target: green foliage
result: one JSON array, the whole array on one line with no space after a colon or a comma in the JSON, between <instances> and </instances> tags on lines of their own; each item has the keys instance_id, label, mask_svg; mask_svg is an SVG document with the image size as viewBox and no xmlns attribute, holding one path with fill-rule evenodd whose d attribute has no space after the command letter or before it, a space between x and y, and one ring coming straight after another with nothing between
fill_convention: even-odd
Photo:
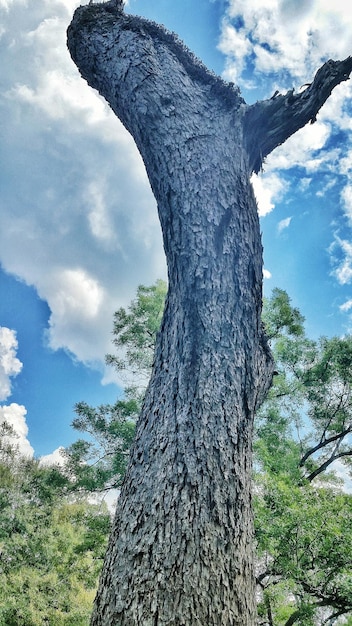
<instances>
[{"instance_id":1,"label":"green foliage","mask_svg":"<svg viewBox=\"0 0 352 626\"><path fill-rule=\"evenodd\" d=\"M75 500L68 496L70 486L67 477L56 467L42 467L37 460L22 458L14 447L11 453L1 459L0 473L4 480L0 482L0 626L49 624L53 626L86 626L89 622L98 577L106 546L110 523L110 517L104 507L88 503L85 499Z\"/></svg>"},{"instance_id":2,"label":"green foliage","mask_svg":"<svg viewBox=\"0 0 352 626\"><path fill-rule=\"evenodd\" d=\"M299 337L304 336L304 318L297 308L292 308L290 299L285 291L274 287L270 300L266 299L264 301L263 312L262 317L268 339L277 338L286 334L290 336Z\"/></svg>"},{"instance_id":3,"label":"green foliage","mask_svg":"<svg viewBox=\"0 0 352 626\"><path fill-rule=\"evenodd\" d=\"M137 297L130 305L127 312L123 307L115 313L113 332L114 336L113 342L119 352L119 356L110 354L106 358L107 363L113 365L121 374L125 374L129 388L132 380L134 387L141 384L144 390L149 379L153 361L156 336L160 326L164 309L167 286L163 280L157 280L155 284L149 287L139 286L137 290ZM120 356L121 348L124 352L124 356Z\"/></svg>"},{"instance_id":4,"label":"green foliage","mask_svg":"<svg viewBox=\"0 0 352 626\"><path fill-rule=\"evenodd\" d=\"M326 470L335 458L349 460L348 436L351 424L350 403L352 352L350 338L312 341L305 336L303 315L291 306L290 299L284 291L275 288L270 299L264 302L263 320L269 336L277 367L277 374L266 401L257 416L255 443L255 522L258 562L258 585L262 595L258 607L260 624L272 626L311 625L323 624L328 616L349 615L352 611L351 586L351 568L352 522L351 497L336 490L332 485L332 475L327 476ZM151 371L155 343L164 305L166 285L160 281L151 287L139 287L136 298L127 311L121 309L116 313L114 323L114 343L119 352L118 356L108 356L107 361L115 366L119 373L128 373L129 386L124 399L117 402L115 406L105 406L95 409L83 403L76 407L77 417L73 424L76 429L90 435L91 441L78 440L68 451L69 467L77 489L94 490L119 486L126 468L129 449L133 439L135 420L139 412L146 383ZM316 476L325 477L325 486L312 484Z\"/></svg>"},{"instance_id":5,"label":"green foliage","mask_svg":"<svg viewBox=\"0 0 352 626\"><path fill-rule=\"evenodd\" d=\"M264 301L263 319L275 358L277 371L272 388L256 419L255 454L255 524L258 560L258 584L261 594L258 610L261 624L271 626L312 625L322 624L330 616L351 614L351 533L352 526L351 497L336 490L332 484L332 474L327 475L326 470L336 457L348 462L351 451L347 443L351 426L350 401L352 362L351 338L311 341L305 336L303 315L292 306L286 292L275 288L270 299ZM107 361L115 366L119 373L128 373L129 386L125 398L113 407L107 406L94 409L81 402L76 409L78 417L74 422L75 428L91 436L92 441L79 440L69 451L70 465L77 487L92 490L119 486L125 470L129 448L133 440L135 419L139 411L146 383L151 371L155 343L164 305L166 285L159 280L153 287L139 287L136 298L127 311L122 308L116 313L114 323L114 343L119 352L117 356L108 356ZM325 478L325 486L316 487L313 482L317 476Z\"/></svg>"},{"instance_id":6,"label":"green foliage","mask_svg":"<svg viewBox=\"0 0 352 626\"><path fill-rule=\"evenodd\" d=\"M125 390L124 397L113 405L103 405L95 409L83 402L76 405L76 417L72 424L75 429L90 436L90 440L80 439L66 449L67 471L75 491L97 492L120 487L127 467L129 452L135 433L135 424L141 408L146 386L150 376L157 333L161 323L167 289L166 282L159 280L151 287L139 286L136 299L132 302L127 311L122 308L114 315L113 342L119 351L117 355L107 355L107 362L115 367L120 374L125 375L129 385Z\"/></svg>"},{"instance_id":7,"label":"green foliage","mask_svg":"<svg viewBox=\"0 0 352 626\"><path fill-rule=\"evenodd\" d=\"M352 337L336 338L322 338L318 341L311 341L305 337L303 327L298 324L299 314L294 308L291 316L287 310L289 299L283 297L281 290L274 290L271 299L265 301L263 318L266 326L272 331L276 328L277 334L270 337L278 371L266 402L258 414L258 432L262 433L263 421L270 421L273 412L278 412L281 419L285 419L288 427L286 435L299 446L299 465L302 475L310 481L321 475L338 459L347 466L351 464L352 450L351 438L352 426ZM280 325L278 312L283 303L283 323ZM296 321L293 325L288 323L292 319Z\"/></svg>"},{"instance_id":8,"label":"green foliage","mask_svg":"<svg viewBox=\"0 0 352 626\"><path fill-rule=\"evenodd\" d=\"M258 420L256 435L254 446L255 454L255 458L262 471L281 478L287 477L296 484L301 482L301 472L299 468L300 456L300 446L293 438L290 420L280 412L279 408L273 402L269 403L265 411L265 419Z\"/></svg>"},{"instance_id":9,"label":"green foliage","mask_svg":"<svg viewBox=\"0 0 352 626\"><path fill-rule=\"evenodd\" d=\"M103 405L96 409L83 402L79 403L76 407L77 418L73 421L74 428L91 436L89 441L80 439L65 450L66 464L66 472L70 478L72 490L77 491L96 492L119 487L121 483L126 470L130 447L134 438L135 424L140 408L140 400L135 398L128 398L124 400L119 400L113 405Z\"/></svg>"},{"instance_id":10,"label":"green foliage","mask_svg":"<svg viewBox=\"0 0 352 626\"><path fill-rule=\"evenodd\" d=\"M348 464L352 453L350 440L351 426L352 337L325 339L315 342L305 338L302 317L296 309L289 311L290 301L285 293L274 289L271 299L265 301L263 319L268 329L278 372L265 402L257 416L255 446L255 521L258 561L258 583L262 593L259 608L260 624L274 626L333 624L338 617L352 615L352 497L335 488L334 473L327 474L334 460L339 459Z\"/></svg>"},{"instance_id":11,"label":"green foliage","mask_svg":"<svg viewBox=\"0 0 352 626\"><path fill-rule=\"evenodd\" d=\"M290 299L284 291L275 288L270 299L264 302L263 319L276 360L277 374L265 403L257 415L255 443L255 524L258 560L258 584L261 594L258 610L261 624L272 626L310 625L323 624L329 615L348 615L352 612L351 595L351 540L352 524L351 497L336 490L332 485L332 474L327 476L326 470L335 458L349 459L348 437L351 422L350 403L352 352L350 338L312 341L305 336L303 315L291 306ZM105 406L95 409L83 403L76 407L77 417L73 427L91 436L91 441L78 440L68 451L69 467L77 489L94 490L119 486L126 468L128 453L134 434L134 423L140 408L146 383L151 371L155 343L164 305L166 285L159 280L153 287L139 287L136 298L127 311L122 308L116 313L114 323L114 343L119 352L118 356L108 356L107 361L115 366L119 373L128 373L129 387L124 398L113 407ZM316 487L313 483L316 476L325 477L325 486Z\"/></svg>"},{"instance_id":12,"label":"green foliage","mask_svg":"<svg viewBox=\"0 0 352 626\"><path fill-rule=\"evenodd\" d=\"M257 548L258 613L261 626L330 626L343 615L345 624L352 624L352 498L338 487L331 468L337 458L348 466L351 458L351 427L352 337L312 340L305 337L302 315L291 304L286 292L276 289L264 304L263 320L269 335L277 370L271 390L256 419L254 490L255 527ZM124 398L114 404L94 408L81 401L77 406L73 427L85 436L66 449L66 468L43 467L36 461L21 458L6 435L13 435L4 424L0 437L0 626L49 624L55 626L87 626L110 525L108 511L87 502L83 494L118 488L123 479L147 380L151 371L155 342L164 306L166 284L159 280L153 287L139 287L136 299L126 311L120 308L115 317L113 341L120 354L107 360L130 377Z\"/></svg>"},{"instance_id":13,"label":"green foliage","mask_svg":"<svg viewBox=\"0 0 352 626\"><path fill-rule=\"evenodd\" d=\"M114 343L124 356L110 356L106 358L133 383L125 392L125 397L114 404L94 408L81 401L77 406L73 427L87 437L78 440L65 451L66 461L64 468L41 466L37 461L21 457L15 447L7 442L15 437L10 425L2 424L0 432L0 626L37 626L44 623L53 626L87 626L89 620L110 527L110 516L104 506L90 504L84 495L119 487L125 474L130 448L134 437L135 425L152 365L154 346L164 307L166 285L162 280L151 287L139 287L136 299L126 312L123 308L116 313L114 323Z\"/></svg>"},{"instance_id":14,"label":"green foliage","mask_svg":"<svg viewBox=\"0 0 352 626\"><path fill-rule=\"evenodd\" d=\"M265 474L257 478L257 494L255 498L255 510L256 536L258 544L258 559L262 570L259 576L260 583L264 591L261 606L261 613L265 614L269 601L274 625L285 626L286 622L293 614L297 617L294 623L308 624L306 612L309 608L314 625L318 609L324 607L329 608L329 612L348 613L352 611L352 579L351 562L352 528L352 498L347 494L336 492L330 488L315 487L308 483L301 487L296 486L286 480L285 482ZM284 584L285 593L281 595Z\"/></svg>"}]
</instances>

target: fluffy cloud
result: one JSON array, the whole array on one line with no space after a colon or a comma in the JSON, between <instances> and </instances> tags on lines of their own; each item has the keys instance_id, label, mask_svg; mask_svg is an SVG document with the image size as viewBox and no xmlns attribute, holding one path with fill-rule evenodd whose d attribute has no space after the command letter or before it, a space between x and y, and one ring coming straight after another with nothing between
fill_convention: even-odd
<instances>
[{"instance_id":1,"label":"fluffy cloud","mask_svg":"<svg viewBox=\"0 0 352 626\"><path fill-rule=\"evenodd\" d=\"M80 360L94 364L102 361L110 346L113 313L118 307L128 305L139 283L149 284L166 273L160 228L155 204L142 161L131 137L113 114L103 99L82 80L66 49L66 30L74 8L80 4L79 0L36 0L35 6L29 12L25 2L2 0L4 32L0 42L3 65L2 79L3 91L0 101L1 119L7 119L2 131L2 141L9 151L0 175L3 193L1 201L2 227L0 235L0 262L5 270L18 276L28 284L35 286L40 297L48 303L51 312L48 335L49 345L55 349L63 347Z\"/></svg>"},{"instance_id":2,"label":"fluffy cloud","mask_svg":"<svg viewBox=\"0 0 352 626\"><path fill-rule=\"evenodd\" d=\"M337 179L336 177L333 177L326 183L322 189L321 189L316 193L317 197L324 197L326 193L336 185Z\"/></svg>"},{"instance_id":3,"label":"fluffy cloud","mask_svg":"<svg viewBox=\"0 0 352 626\"><path fill-rule=\"evenodd\" d=\"M350 310L351 308L352 310L352 299L350 299L347 301L339 307L341 311L345 312Z\"/></svg>"},{"instance_id":4,"label":"fluffy cloud","mask_svg":"<svg viewBox=\"0 0 352 626\"><path fill-rule=\"evenodd\" d=\"M8 443L11 445L16 446L22 455L32 457L34 452L34 451L27 438L28 432L28 428L25 417L27 412L24 406L12 402L10 405L0 406L0 424L7 423L12 429L14 434L7 435L2 438L4 444Z\"/></svg>"},{"instance_id":5,"label":"fluffy cloud","mask_svg":"<svg viewBox=\"0 0 352 626\"><path fill-rule=\"evenodd\" d=\"M11 329L4 327L0 327L0 400L5 400L11 395L11 378L17 375L22 370L22 364L16 355L18 344L16 337L16 333Z\"/></svg>"},{"instance_id":6,"label":"fluffy cloud","mask_svg":"<svg viewBox=\"0 0 352 626\"><path fill-rule=\"evenodd\" d=\"M283 93L293 88L298 92L303 88L305 83L310 83L318 68L329 59L343 59L350 55L350 34L352 27L352 12L346 12L344 1L314 0L229 0L227 10L223 20L219 47L226 57L225 78L239 84L248 103L270 97L276 89ZM284 171L286 180L294 170L301 180L300 192L304 193L319 172L323 172L321 189L315 192L317 198L325 198L333 187L340 196L339 212L334 213L334 227L338 235L330 248L335 277L340 285L350 284L352 280L352 249L346 229L346 221L352 225L352 154L349 141L344 141L344 135L352 129L351 103L352 99L352 81L346 81L336 88L319 113L316 123L304 127L271 153L264 164L265 175L252 180L258 202L260 215L264 216L274 209L275 201L282 200L286 189L280 189ZM290 224L288 220L283 220L278 225L279 233Z\"/></svg>"},{"instance_id":7,"label":"fluffy cloud","mask_svg":"<svg viewBox=\"0 0 352 626\"><path fill-rule=\"evenodd\" d=\"M327 163L332 164L339 158L339 152L337 148L322 152L322 150L326 144L331 132L331 126L326 122L319 121L314 124L306 126L288 139L283 145L278 147L273 153L269 155L265 167L266 171L279 170L284 170L298 166L302 166L308 175L315 172Z\"/></svg>"},{"instance_id":8,"label":"fluffy cloud","mask_svg":"<svg viewBox=\"0 0 352 626\"><path fill-rule=\"evenodd\" d=\"M17 376L20 372L22 368L22 363L17 357L18 344L15 331L5 327L0 327L0 400L6 400L11 394L11 378ZM18 447L19 451L26 456L33 456L33 449L27 438L28 430L25 417L27 412L24 406L14 403L13 404L0 406L0 426L6 424L10 427L12 432L2 437L2 443L12 445Z\"/></svg>"},{"instance_id":9,"label":"fluffy cloud","mask_svg":"<svg viewBox=\"0 0 352 626\"><path fill-rule=\"evenodd\" d=\"M346 58L350 53L349 36L352 26L352 13L347 14L342 1L332 3L327 0L294 0L230 0L223 21L219 48L226 56L225 77L239 84L246 92L246 96L251 102L251 89L253 93L253 99L270 97L275 89L284 92L293 87L298 91L304 83L310 82L317 69L329 58ZM337 87L319 114L317 122L297 132L269 156L265 165L265 172L276 172L298 166L304 168L308 176L320 169L343 173L344 154L341 147L326 148L333 129L337 127L344 130L350 130L352 125L348 102L352 95L352 85L348 81ZM270 198L264 204L263 215L273 209Z\"/></svg>"},{"instance_id":10,"label":"fluffy cloud","mask_svg":"<svg viewBox=\"0 0 352 626\"><path fill-rule=\"evenodd\" d=\"M333 3L328 0L271 0L230 0L227 13L223 20L222 33L219 47L227 56L227 64L226 75L247 85L244 71L249 65L254 67L254 73L275 74L278 84L293 80L296 88L309 80L324 60L331 58L346 58L350 53L349 41L352 24L352 13L346 12L344 0L339 0Z\"/></svg>"},{"instance_id":11,"label":"fluffy cloud","mask_svg":"<svg viewBox=\"0 0 352 626\"><path fill-rule=\"evenodd\" d=\"M350 241L341 238L335 235L335 240L330 247L329 251L331 255L332 262L335 266L333 273L341 285L349 284L352 280L352 245Z\"/></svg>"},{"instance_id":12,"label":"fluffy cloud","mask_svg":"<svg viewBox=\"0 0 352 626\"><path fill-rule=\"evenodd\" d=\"M0 0L0 9L4 9L4 10L8 11L11 5L16 4L14 3L20 4L24 6L28 6L27 5L28 0Z\"/></svg>"},{"instance_id":13,"label":"fluffy cloud","mask_svg":"<svg viewBox=\"0 0 352 626\"><path fill-rule=\"evenodd\" d=\"M81 79L66 49L66 29L74 9L81 0L35 0L29 12L27 0L0 0L1 21L2 91L0 98L0 115L6 122L2 128L1 142L9 150L0 172L2 191L1 204L0 261L5 270L16 275L34 287L50 308L48 343L54 349L63 347L85 363L101 363L110 346L113 311L130 302L139 283L149 284L159 277L165 277L165 262L156 208L142 161L131 138L104 101ZM245 85L247 63L254 63L255 72L264 72L265 89L298 87L309 79L326 56L347 56L352 17L347 14L343 2L320 2L269 0L230 0L223 24L220 46L227 57L227 75ZM331 133L331 125L337 121L350 129L350 117L344 107L346 89L350 86L338 87L324 109L319 121L291 139L269 157L264 175L252 178L261 216L270 212L288 189L278 172L301 163L309 174L325 163L327 167L340 163L343 156L339 150L320 153Z\"/></svg>"},{"instance_id":14,"label":"fluffy cloud","mask_svg":"<svg viewBox=\"0 0 352 626\"><path fill-rule=\"evenodd\" d=\"M59 447L51 453L47 455L42 456L39 461L41 466L54 466L52 465L64 467L65 463L65 458L63 453L64 449L65 448Z\"/></svg>"},{"instance_id":15,"label":"fluffy cloud","mask_svg":"<svg viewBox=\"0 0 352 626\"><path fill-rule=\"evenodd\" d=\"M349 185L344 188L341 194L341 195L346 216L348 219L351 225L352 225L352 185L349 184Z\"/></svg>"},{"instance_id":16,"label":"fluffy cloud","mask_svg":"<svg viewBox=\"0 0 352 626\"><path fill-rule=\"evenodd\" d=\"M275 206L275 201L278 201L287 190L288 186L277 174L272 173L270 174L261 174L259 175L253 174L251 181L257 201L259 215L262 217L271 212Z\"/></svg>"},{"instance_id":17,"label":"fluffy cloud","mask_svg":"<svg viewBox=\"0 0 352 626\"><path fill-rule=\"evenodd\" d=\"M277 228L279 233L281 233L284 229L288 228L291 222L292 218L293 217L288 217L280 221L279 222Z\"/></svg>"}]
</instances>

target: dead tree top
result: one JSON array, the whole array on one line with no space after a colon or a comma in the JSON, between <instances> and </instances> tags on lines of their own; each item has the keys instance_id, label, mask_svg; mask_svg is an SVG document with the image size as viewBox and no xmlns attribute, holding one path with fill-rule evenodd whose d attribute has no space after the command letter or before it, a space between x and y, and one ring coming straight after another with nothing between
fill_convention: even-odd
<instances>
[{"instance_id":1,"label":"dead tree top","mask_svg":"<svg viewBox=\"0 0 352 626\"><path fill-rule=\"evenodd\" d=\"M145 38L150 37L155 43L167 46L183 66L191 78L206 85L212 86L213 90L224 97L224 101L236 108L241 104L245 105L245 100L241 97L239 87L224 80L206 67L202 62L183 42L178 35L153 21L133 15L126 14L118 0L109 0L108 2L98 3L79 7L75 12L73 19L68 29L68 46L74 61L76 49L75 36L82 25L89 27L93 30L95 26L101 26L104 19L103 10L106 14L106 25L118 22L121 31L131 31ZM115 17L109 20L108 15Z\"/></svg>"},{"instance_id":2,"label":"dead tree top","mask_svg":"<svg viewBox=\"0 0 352 626\"><path fill-rule=\"evenodd\" d=\"M100 54L105 44L97 51L87 50L87 43L91 38L100 40L113 30L116 44L119 37L128 31L136 35L142 40L153 42L153 54L158 54L159 47L168 48L194 82L207 86L213 95L218 97L224 109L236 111L240 109L243 119L244 139L247 151L250 171L259 172L266 156L293 134L309 122L314 124L319 111L330 95L335 86L348 79L352 70L352 56L342 61L328 60L317 72L311 84L303 91L296 93L293 88L285 94L275 93L270 99L259 101L252 105L247 105L240 93L240 88L232 83L228 83L207 68L184 44L175 33L168 31L165 27L147 19L124 13L122 0L113 0L93 4L92 0L89 4L78 8L68 29L68 48L83 77L88 80L89 84L99 90L98 76L95 85L94 54ZM151 49L146 45L144 51L147 56Z\"/></svg>"}]
</instances>

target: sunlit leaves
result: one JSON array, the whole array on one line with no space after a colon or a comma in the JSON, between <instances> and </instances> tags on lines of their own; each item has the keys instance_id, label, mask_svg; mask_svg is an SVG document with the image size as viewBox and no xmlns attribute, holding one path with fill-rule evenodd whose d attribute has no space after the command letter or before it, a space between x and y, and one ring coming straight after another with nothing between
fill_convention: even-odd
<instances>
[{"instance_id":1,"label":"sunlit leaves","mask_svg":"<svg viewBox=\"0 0 352 626\"><path fill-rule=\"evenodd\" d=\"M149 288L142 285L138 287L136 299L130 304L127 312L123 307L115 313L113 331L114 337L113 342L120 353L114 355L110 354L106 357L107 363L114 365L121 374L125 376L127 386L146 386L149 378L153 361L156 335L160 327L164 309L167 287L165 281L159 280ZM125 350L121 357L121 349Z\"/></svg>"},{"instance_id":2,"label":"sunlit leaves","mask_svg":"<svg viewBox=\"0 0 352 626\"><path fill-rule=\"evenodd\" d=\"M24 458L17 454L6 462L2 462L2 475L7 479L0 483L1 504L0 519L0 626L36 626L40 624L50 624L54 626L85 626L89 621L96 586L110 526L110 517L104 507L91 504L83 498L74 501L69 494L69 481L56 467L41 467L38 461Z\"/></svg>"},{"instance_id":3,"label":"sunlit leaves","mask_svg":"<svg viewBox=\"0 0 352 626\"><path fill-rule=\"evenodd\" d=\"M270 300L265 299L263 309L263 321L268 339L270 340L281 335L289 335L299 337L304 335L304 318L297 308L292 308L290 299L285 291L274 287Z\"/></svg>"},{"instance_id":4,"label":"sunlit leaves","mask_svg":"<svg viewBox=\"0 0 352 626\"><path fill-rule=\"evenodd\" d=\"M131 445L134 438L135 424L140 408L139 400L135 398L128 398L124 400L119 400L113 405L104 405L94 409L82 401L76 407L77 417L72 424L78 430L91 436L91 440L79 439L65 450L66 463L65 470L70 478L72 490L94 492L120 487L126 470Z\"/></svg>"},{"instance_id":5,"label":"sunlit leaves","mask_svg":"<svg viewBox=\"0 0 352 626\"><path fill-rule=\"evenodd\" d=\"M337 617L350 615L352 610L352 497L334 488L334 475L327 473L336 458L349 462L352 449L350 438L351 422L352 337L325 339L313 341L306 338L303 327L303 319L297 310L290 310L290 300L284 292L274 289L271 299L265 301L264 317L276 363L277 372L267 399L257 415L255 446L255 516L258 562L258 582L261 593L259 608L260 624L279 626L332 624Z\"/></svg>"},{"instance_id":6,"label":"sunlit leaves","mask_svg":"<svg viewBox=\"0 0 352 626\"><path fill-rule=\"evenodd\" d=\"M310 606L313 616L318 606L325 606L346 613L352 611L352 581L351 558L352 532L352 498L346 494L335 492L330 488L317 488L310 484L301 487L266 474L258 478L255 507L256 513L256 535L258 543L258 557L262 564L260 582L264 590L262 613L265 606L265 598L271 597L271 610L274 615L283 606L290 606L290 614L296 613L297 619L296 623L308 623L297 621L305 614L302 607L302 598L305 607ZM277 586L279 582L284 583L287 597L277 597ZM281 626L286 625L286 618L281 622L278 615L274 625Z\"/></svg>"},{"instance_id":7,"label":"sunlit leaves","mask_svg":"<svg viewBox=\"0 0 352 626\"><path fill-rule=\"evenodd\" d=\"M128 386L125 390L124 397L112 405L105 405L95 408L81 402L76 405L76 417L72 424L75 429L89 436L90 440L80 439L65 450L67 462L66 468L74 485L74 490L93 491L101 491L120 487L127 467L130 448L134 438L136 421L140 411L146 386L148 382L152 366L157 333L160 327L165 301L167 287L165 281L159 280L151 287L139 286L136 298L126 310L122 308L116 312L114 319L113 342L117 349L117 355L107 355L107 362L114 366L120 374L126 375Z\"/></svg>"}]
</instances>

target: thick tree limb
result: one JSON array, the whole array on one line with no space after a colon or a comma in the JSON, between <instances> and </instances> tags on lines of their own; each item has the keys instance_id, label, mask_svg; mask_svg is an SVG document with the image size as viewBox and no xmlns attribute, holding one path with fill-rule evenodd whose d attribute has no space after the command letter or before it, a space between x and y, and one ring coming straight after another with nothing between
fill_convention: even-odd
<instances>
[{"instance_id":1,"label":"thick tree limb","mask_svg":"<svg viewBox=\"0 0 352 626\"><path fill-rule=\"evenodd\" d=\"M349 426L348 428L340 432L335 435L328 438L325 438L313 447L309 448L306 452L302 457L299 464L300 467L303 467L307 459L319 450L336 441L340 440L340 444L347 434L352 433L352 426Z\"/></svg>"},{"instance_id":2,"label":"thick tree limb","mask_svg":"<svg viewBox=\"0 0 352 626\"><path fill-rule=\"evenodd\" d=\"M341 458L352 456L352 450L348 450L337 454L334 454L328 458L325 462L305 478L310 482L312 482L316 477L322 473L335 461Z\"/></svg>"},{"instance_id":3,"label":"thick tree limb","mask_svg":"<svg viewBox=\"0 0 352 626\"><path fill-rule=\"evenodd\" d=\"M318 70L313 81L303 92L295 94L293 88L284 95L278 95L268 100L258 102L248 108L245 118L245 131L251 169L257 173L261 168L264 158L278 146L283 143L293 134L309 122L314 123L318 112L330 95L334 87L344 81L348 80L352 69L352 58L351 56L342 61L329 60Z\"/></svg>"}]
</instances>

